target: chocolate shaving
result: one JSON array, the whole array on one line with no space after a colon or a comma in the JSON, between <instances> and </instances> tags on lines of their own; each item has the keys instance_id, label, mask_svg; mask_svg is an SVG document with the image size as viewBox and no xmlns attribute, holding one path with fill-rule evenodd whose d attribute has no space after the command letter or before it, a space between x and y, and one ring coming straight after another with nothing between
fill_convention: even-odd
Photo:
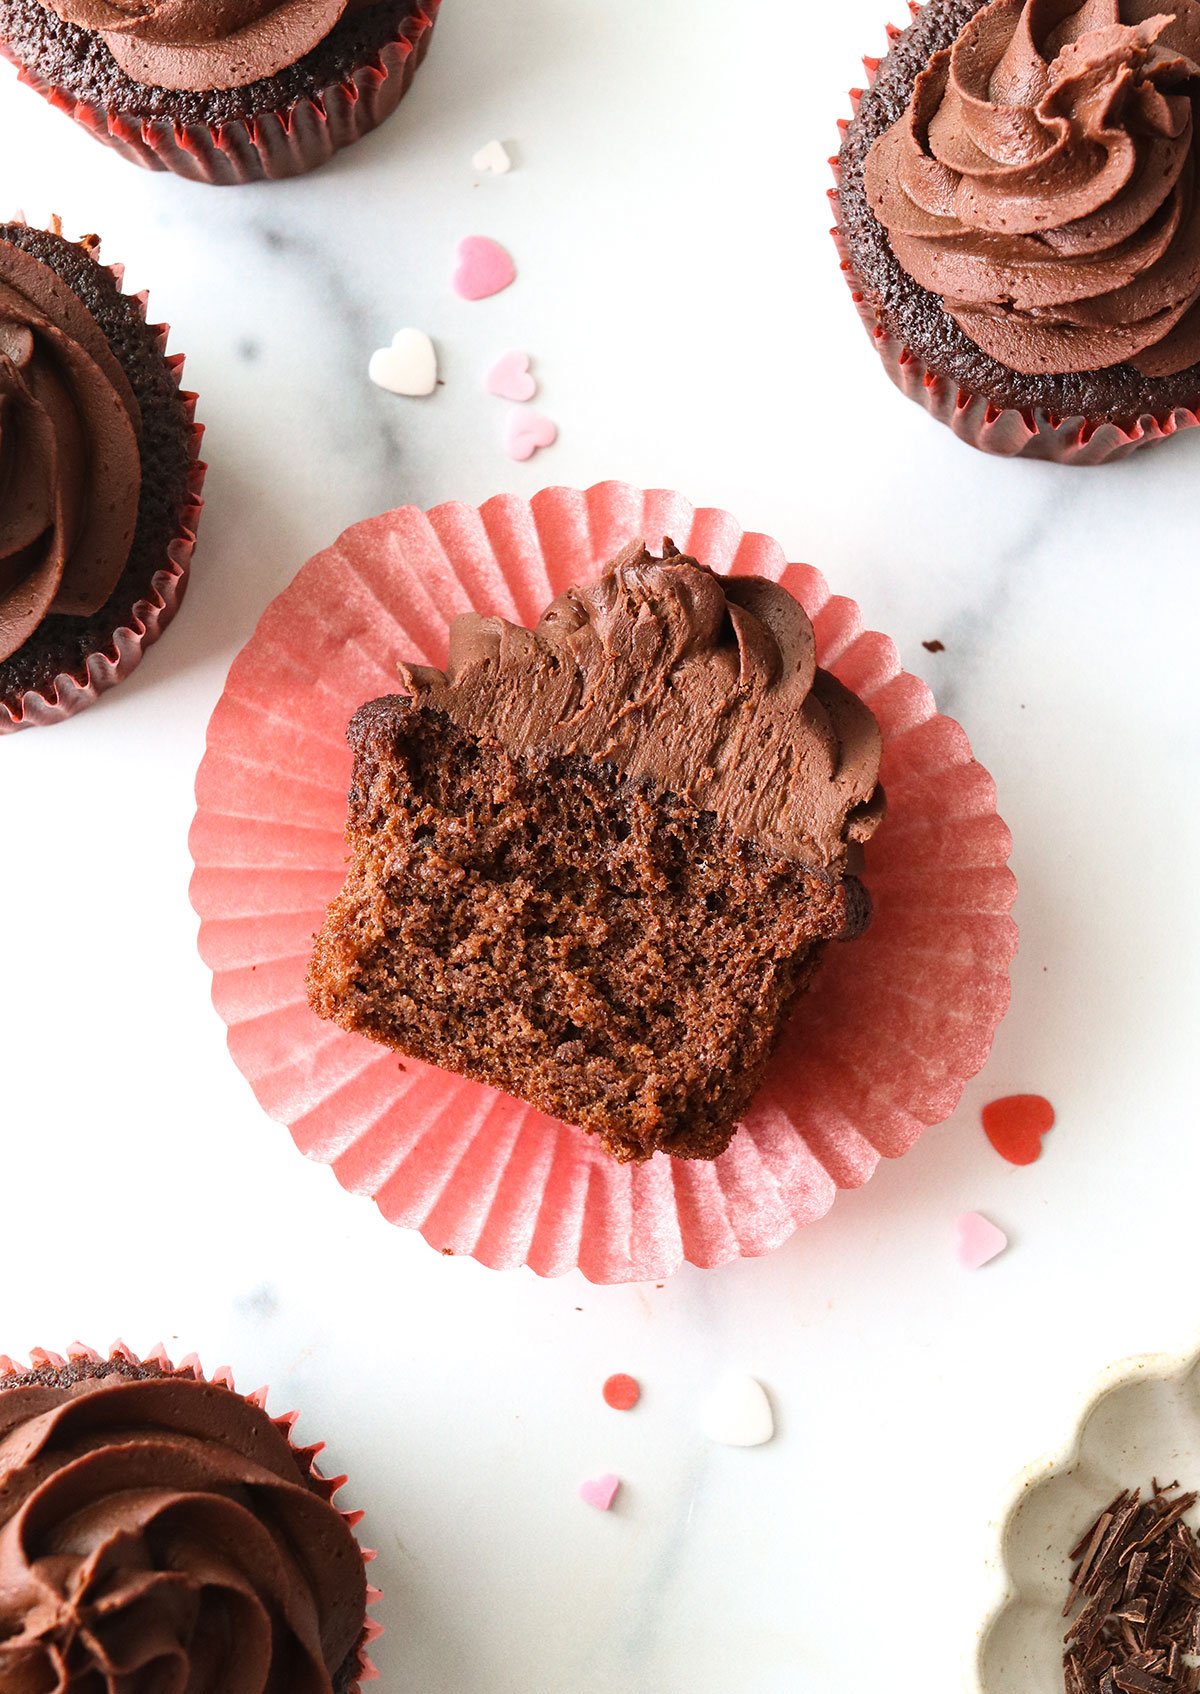
<instances>
[{"instance_id":1,"label":"chocolate shaving","mask_svg":"<svg viewBox=\"0 0 1200 1694\"><path fill-rule=\"evenodd\" d=\"M1064 1671L1066 1694L1200 1694L1200 1539L1182 1520L1200 1499L1200 1493L1178 1493L1178 1483L1164 1489L1154 1481L1151 1498L1143 1502L1140 1491L1119 1494L1070 1552L1075 1567L1063 1615L1071 1620L1065 1636Z\"/></svg>"}]
</instances>

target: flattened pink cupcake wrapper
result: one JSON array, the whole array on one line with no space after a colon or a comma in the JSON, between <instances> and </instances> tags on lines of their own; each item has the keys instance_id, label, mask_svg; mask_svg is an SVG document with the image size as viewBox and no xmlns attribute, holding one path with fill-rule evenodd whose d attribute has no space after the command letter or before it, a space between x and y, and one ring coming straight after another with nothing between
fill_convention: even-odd
<instances>
[{"instance_id":1,"label":"flattened pink cupcake wrapper","mask_svg":"<svg viewBox=\"0 0 1200 1694\"><path fill-rule=\"evenodd\" d=\"M195 421L197 394L180 389L189 426L187 491L177 516L178 532L167 548L163 566L152 575L149 594L135 603L129 621L116 628L101 648L89 655L77 671L60 673L46 689L27 691L19 696L0 697L0 734L59 722L79 712L134 671L140 663L146 649L156 641L174 617L186 592L202 504L202 492L207 467L199 457L204 428ZM169 325L153 326L159 349L177 387L181 385L185 361L183 355L166 353ZM144 291L133 297L145 318L148 295ZM108 267L120 288L123 278L122 266Z\"/></svg>"},{"instance_id":2,"label":"flattened pink cupcake wrapper","mask_svg":"<svg viewBox=\"0 0 1200 1694\"><path fill-rule=\"evenodd\" d=\"M329 1165L347 1190L372 1197L389 1220L419 1230L432 1246L500 1268L528 1265L544 1276L579 1268L595 1283L665 1278L686 1261L706 1268L767 1252L828 1211L839 1189L864 1184L882 1157L898 1157L954 1110L966 1080L981 1068L1009 999L1009 968L1016 947L1009 833L996 813L994 787L957 724L938 714L925 684L904 672L890 640L863 630L857 606L830 593L822 577L722 511L694 508L678 495L609 483L581 492L555 487L528 501L503 495L480 507L406 508L357 525L309 563L270 608L233 666L209 728L191 837L199 943L233 1055L267 1113L288 1125L302 1152ZM304 977L313 936L344 878L346 794L352 767L345 726L361 702L396 689L401 658L444 664L449 619L473 608L532 624L563 587L591 575L632 539L667 536L717 570L779 579L813 617L820 661L867 701L882 727L889 816L868 849L865 879L875 902L875 921L862 939L830 947L773 1060L765 1084L728 1152L712 1164L657 1157L643 1165L617 1165L591 1138L493 1090L398 1055L316 1018L306 1003Z\"/></svg>"},{"instance_id":3,"label":"flattened pink cupcake wrapper","mask_svg":"<svg viewBox=\"0 0 1200 1694\"><path fill-rule=\"evenodd\" d=\"M102 1364L118 1358L133 1366L156 1365L164 1375L188 1377L237 1392L233 1376L228 1367L220 1367L210 1375L204 1371L196 1354L191 1354L174 1365L161 1343L142 1358L118 1339L105 1355L78 1341L67 1347L66 1355L36 1347L30 1351L28 1367L0 1352L0 1391L5 1387L5 1378L44 1368L62 1370L72 1363ZM326 1443L320 1442L302 1447L293 1440L293 1430L300 1414L294 1412L270 1417L273 1424L286 1439L304 1478L322 1498L332 1504L347 1480L345 1475L327 1479L315 1464ZM352 1693L366 1683L377 1679L379 1674L368 1655L371 1644L383 1634L383 1625L368 1617L364 1625ZM265 1411L268 1390L265 1386L241 1397ZM347 1511L336 1508L351 1530L356 1530L365 1514L360 1510ZM381 1590L368 1583L367 1604L369 1608L382 1598ZM364 1565L369 1566L378 1557L375 1550L361 1548Z\"/></svg>"},{"instance_id":4,"label":"flattened pink cupcake wrapper","mask_svg":"<svg viewBox=\"0 0 1200 1694\"><path fill-rule=\"evenodd\" d=\"M418 10L405 21L399 34L347 77L287 106L221 124L183 123L109 110L89 104L46 80L0 41L0 50L17 66L21 80L103 143L139 165L219 186L298 176L328 161L338 151L365 136L393 112L409 88L427 49L442 0L423 0Z\"/></svg>"},{"instance_id":5,"label":"flattened pink cupcake wrapper","mask_svg":"<svg viewBox=\"0 0 1200 1694\"><path fill-rule=\"evenodd\" d=\"M842 230L837 186L829 194L837 221L833 234L844 274L861 319L894 385L968 444L992 455L1090 467L1125 458L1141 447L1157 443L1200 424L1200 413L1181 406L1159 414L1147 413L1127 423L1091 422L1080 416L1062 417L1044 408L1007 408L960 386L931 370L913 349L889 331L855 271ZM874 82L881 60L869 57L863 61L870 87ZM850 90L852 110L857 113L864 90ZM889 44L897 40L903 31L896 26L888 26ZM915 0L908 6L914 18L923 8ZM831 161L836 183L839 176L839 159L835 156ZM843 135L851 120L839 120Z\"/></svg>"}]
</instances>

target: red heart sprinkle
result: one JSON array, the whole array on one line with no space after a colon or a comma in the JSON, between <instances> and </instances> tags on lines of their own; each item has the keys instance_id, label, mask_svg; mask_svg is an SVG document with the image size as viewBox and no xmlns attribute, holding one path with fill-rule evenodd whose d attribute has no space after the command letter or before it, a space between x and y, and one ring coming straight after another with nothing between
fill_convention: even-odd
<instances>
[{"instance_id":1,"label":"red heart sprinkle","mask_svg":"<svg viewBox=\"0 0 1200 1694\"><path fill-rule=\"evenodd\" d=\"M603 1387L603 1397L608 1406L619 1411L630 1411L636 1406L640 1398L640 1386L634 1378L625 1374L616 1374L607 1379Z\"/></svg>"},{"instance_id":2,"label":"red heart sprinkle","mask_svg":"<svg viewBox=\"0 0 1200 1694\"><path fill-rule=\"evenodd\" d=\"M1017 1095L998 1100L985 1106L981 1112L984 1131L995 1150L1005 1159L1018 1167L1035 1163L1041 1155L1043 1138L1055 1125L1056 1115L1052 1104L1043 1097L1035 1095Z\"/></svg>"}]
</instances>

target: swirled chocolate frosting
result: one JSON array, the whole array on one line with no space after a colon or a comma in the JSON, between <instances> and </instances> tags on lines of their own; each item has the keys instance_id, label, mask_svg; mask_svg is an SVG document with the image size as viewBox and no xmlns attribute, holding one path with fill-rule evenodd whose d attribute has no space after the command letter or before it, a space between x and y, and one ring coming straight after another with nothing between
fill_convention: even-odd
<instances>
[{"instance_id":1,"label":"swirled chocolate frosting","mask_svg":"<svg viewBox=\"0 0 1200 1694\"><path fill-rule=\"evenodd\" d=\"M198 91L239 87L272 76L301 59L329 35L344 14L372 0L44 0L63 20L101 35L121 71L136 82L153 87Z\"/></svg>"},{"instance_id":2,"label":"swirled chocolate frosting","mask_svg":"<svg viewBox=\"0 0 1200 1694\"><path fill-rule=\"evenodd\" d=\"M99 610L111 595L127 561L137 521L141 479L138 406L126 376L97 324L74 292L49 267L10 242L0 241L0 660L6 659L31 637L48 613L87 616Z\"/></svg>"},{"instance_id":3,"label":"swirled chocolate frosting","mask_svg":"<svg viewBox=\"0 0 1200 1694\"><path fill-rule=\"evenodd\" d=\"M758 577L719 577L666 542L661 561L635 542L593 582L570 589L549 607L534 630L475 614L460 616L452 624L447 670L402 666L403 685L417 703L442 712L458 725L517 754L538 751L589 756L686 798L740 835L806 865L838 875L846 870L850 845L869 838L882 816L881 736L870 710L816 663L814 630L802 607L780 585Z\"/></svg>"},{"instance_id":4,"label":"swirled chocolate frosting","mask_svg":"<svg viewBox=\"0 0 1200 1694\"><path fill-rule=\"evenodd\" d=\"M1200 360L1200 188L1197 182L1196 100L1200 97L1200 2L1175 0L1161 7L1148 0L989 0L968 22L952 47L934 56L918 80L906 114L874 145L866 163L866 194L901 266L921 287L939 296L961 330L990 357L1014 371L1036 375L1091 371L1129 363L1150 378L1182 371Z\"/></svg>"},{"instance_id":5,"label":"swirled chocolate frosting","mask_svg":"<svg viewBox=\"0 0 1200 1694\"><path fill-rule=\"evenodd\" d=\"M0 1377L0 1688L7 1694L332 1694L335 1676L354 1652L363 1630L366 1599L363 1559L344 1517L308 1483L285 1437L263 1410L229 1390L183 1375L132 1377L114 1372L64 1381L26 1379L8 1388Z\"/></svg>"}]
</instances>

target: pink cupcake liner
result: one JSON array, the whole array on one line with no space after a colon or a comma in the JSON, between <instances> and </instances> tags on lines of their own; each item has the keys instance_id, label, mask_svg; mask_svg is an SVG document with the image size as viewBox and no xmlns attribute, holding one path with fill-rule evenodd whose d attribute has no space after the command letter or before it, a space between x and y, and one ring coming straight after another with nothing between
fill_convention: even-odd
<instances>
[{"instance_id":1,"label":"pink cupcake liner","mask_svg":"<svg viewBox=\"0 0 1200 1694\"><path fill-rule=\"evenodd\" d=\"M151 578L149 592L135 603L129 620L117 627L101 648L90 654L77 670L60 673L47 689L26 691L18 699L0 697L0 734L61 721L84 709L136 669L146 649L156 641L174 617L186 592L202 504L202 491L207 468L199 456L204 427L194 421L198 395L181 389L185 360L183 354L166 354L170 325L151 325L155 339L184 405L188 426L188 467L186 491L177 516L177 534L167 547L164 564ZM144 290L131 297L146 318L148 294ZM121 265L107 267L120 289L125 272Z\"/></svg>"},{"instance_id":2,"label":"pink cupcake liner","mask_svg":"<svg viewBox=\"0 0 1200 1694\"><path fill-rule=\"evenodd\" d=\"M1005 407L960 386L930 369L916 352L887 328L867 289L855 272L843 233L837 183L840 179L839 158L830 160L836 183L829 195L837 222L832 232L845 277L861 319L894 385L968 444L992 455L1090 467L1125 458L1140 448L1160 442L1200 423L1200 413L1182 406L1158 414L1146 413L1128 422L1094 422L1081 416L1063 417L1046 409ZM863 62L871 87L882 60L867 57ZM864 89L849 91L853 114L857 113ZM888 26L889 44L904 32L897 26ZM923 9L917 0L910 0L909 9L914 18ZM851 120L838 120L843 135Z\"/></svg>"},{"instance_id":3,"label":"pink cupcake liner","mask_svg":"<svg viewBox=\"0 0 1200 1694\"><path fill-rule=\"evenodd\" d=\"M17 67L21 80L87 130L93 137L145 168L172 171L189 179L220 186L297 176L326 163L336 152L362 138L392 114L407 91L427 51L442 0L422 0L419 9L405 21L399 33L347 77L287 106L219 124L174 122L94 106L46 80L1 40L0 49Z\"/></svg>"},{"instance_id":4,"label":"pink cupcake liner","mask_svg":"<svg viewBox=\"0 0 1200 1694\"><path fill-rule=\"evenodd\" d=\"M765 1253L828 1212L839 1189L864 1184L882 1157L898 1157L954 1110L966 1081L983 1065L1010 997L1009 970L1016 944L1009 832L996 813L994 787L957 724L938 714L925 684L904 672L890 640L863 630L858 609L764 536L745 534L726 512L694 508L676 494L607 483L585 492L550 488L529 501L502 495L479 507L406 508L357 525L308 563L269 609L233 666L211 721L197 784L191 895L231 1053L268 1114L286 1124L303 1153L332 1167L340 1183L443 1252L470 1254L486 1265L556 1275L577 1267L595 1283L665 1278L686 1261L705 1268ZM359 703L395 689L401 657L444 663L449 620L460 611L483 609L529 624L565 585L590 575L632 539L669 537L718 570L777 578L805 605L816 627L819 659L870 704L883 729L888 818L868 849L865 879L875 902L875 920L863 939L830 947L734 1144L718 1161L617 1165L591 1138L493 1090L400 1056L318 1019L306 1005L304 977L313 936L345 875L344 819L351 766L345 726Z\"/></svg>"},{"instance_id":5,"label":"pink cupcake liner","mask_svg":"<svg viewBox=\"0 0 1200 1694\"><path fill-rule=\"evenodd\" d=\"M5 1387L5 1378L44 1368L61 1370L73 1363L102 1364L118 1358L133 1366L154 1365L166 1376L187 1377L238 1393L229 1367L220 1367L210 1376L205 1373L196 1354L190 1354L175 1366L160 1343L142 1358L118 1340L111 1346L107 1356L78 1341L69 1346L65 1355L36 1347L30 1351L28 1367L0 1352L0 1391ZM343 1475L327 1479L315 1463L325 1446L324 1441L301 1447L292 1438L299 1413L293 1412L271 1417L271 1422L287 1441L303 1480L322 1498L331 1504L348 1479ZM358 1660L351 1694L380 1675L368 1655L371 1644L383 1634L383 1625L367 1617L358 1650ZM363 1511L336 1508L350 1529L355 1531L365 1515ZM241 1397L265 1411L268 1390L265 1386ZM369 1608L382 1598L381 1590L368 1583L367 1604ZM377 1559L376 1550L360 1548L365 1567Z\"/></svg>"}]
</instances>

